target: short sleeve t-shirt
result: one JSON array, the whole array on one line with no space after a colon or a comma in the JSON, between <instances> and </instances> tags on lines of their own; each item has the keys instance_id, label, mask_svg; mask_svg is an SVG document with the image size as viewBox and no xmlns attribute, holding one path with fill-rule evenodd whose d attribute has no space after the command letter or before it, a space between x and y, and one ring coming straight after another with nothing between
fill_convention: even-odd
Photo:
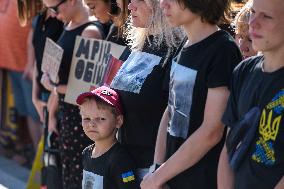
<instances>
[{"instance_id":1,"label":"short sleeve t-shirt","mask_svg":"<svg viewBox=\"0 0 284 189\"><path fill-rule=\"evenodd\" d=\"M124 123L120 131L120 138L121 142L133 157L138 168L149 168L153 162L156 139L160 121L167 104L169 77L170 61L174 54L168 54L168 48L164 45L161 47L156 47L152 44L146 44L142 51L133 51L128 58L123 64L111 83L111 87L117 90L121 96L123 108L125 113L124 116Z\"/></svg>"},{"instance_id":2,"label":"short sleeve t-shirt","mask_svg":"<svg viewBox=\"0 0 284 189\"><path fill-rule=\"evenodd\" d=\"M134 171L135 170L135 166L133 161L125 150L121 147L119 143L116 143L104 154L96 158L92 158L92 152L96 144L91 145L84 149L83 154L83 175L82 188L85 189L138 189L139 185L137 182Z\"/></svg>"},{"instance_id":3,"label":"short sleeve t-shirt","mask_svg":"<svg viewBox=\"0 0 284 189\"><path fill-rule=\"evenodd\" d=\"M170 117L168 129L167 144L167 158L174 154L177 150L195 130L199 128L203 121L204 111L208 90L209 88L224 87L228 87L230 82L231 75L235 66L241 61L241 55L239 50L232 37L225 31L219 30L201 41L188 47L183 47L179 53L173 61L170 74L170 89L168 107ZM216 180L218 159L224 139L222 141L212 149L195 165L189 169L178 175L169 182L171 188L187 189L188 188L217 188Z\"/></svg>"},{"instance_id":4,"label":"short sleeve t-shirt","mask_svg":"<svg viewBox=\"0 0 284 189\"><path fill-rule=\"evenodd\" d=\"M230 127L239 120L252 108L256 106L260 108L261 112L261 115L257 131L252 142L249 147L249 151L242 162L240 166L235 172L235 189L248 189L252 188L263 189L274 188L275 186L284 174L284 154L283 150L284 146L284 120L283 122L284 109L283 105L284 101L284 67L272 73L262 72L262 65L264 61L264 56L256 56L243 61L234 71L231 86L231 93L223 119L224 124Z\"/></svg>"}]
</instances>

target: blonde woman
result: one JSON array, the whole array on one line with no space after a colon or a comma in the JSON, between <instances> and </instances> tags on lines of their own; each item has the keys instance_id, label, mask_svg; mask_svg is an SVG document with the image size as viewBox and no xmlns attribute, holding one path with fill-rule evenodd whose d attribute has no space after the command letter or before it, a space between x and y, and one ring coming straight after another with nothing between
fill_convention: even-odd
<instances>
[{"instance_id":1,"label":"blonde woman","mask_svg":"<svg viewBox=\"0 0 284 189\"><path fill-rule=\"evenodd\" d=\"M128 58L124 63L111 84L112 88L117 89L121 97L125 112L125 120L124 125L120 132L120 139L122 143L127 149L133 157L138 167L137 174L141 180L148 171L153 161L154 153L154 147L160 120L163 114L163 110L166 106L168 97L169 73L171 59L179 42L181 34L179 30L173 30L168 27L160 9L158 1L154 0L147 0L143 1L137 0L132 0L128 6L131 16L131 20L128 26L128 33L127 38L130 42L129 44L132 52Z\"/></svg>"}]
</instances>

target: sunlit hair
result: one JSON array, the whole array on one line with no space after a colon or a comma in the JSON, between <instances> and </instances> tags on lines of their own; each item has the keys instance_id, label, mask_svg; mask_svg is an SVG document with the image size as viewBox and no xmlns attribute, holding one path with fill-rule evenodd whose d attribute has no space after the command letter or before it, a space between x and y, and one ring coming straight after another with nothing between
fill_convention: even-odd
<instances>
[{"instance_id":1,"label":"sunlit hair","mask_svg":"<svg viewBox=\"0 0 284 189\"><path fill-rule=\"evenodd\" d=\"M237 14L234 20L233 25L234 23L236 33L241 33L245 31L248 31L249 24L250 10L252 5L252 1L250 0L241 8L241 9Z\"/></svg>"},{"instance_id":2,"label":"sunlit hair","mask_svg":"<svg viewBox=\"0 0 284 189\"><path fill-rule=\"evenodd\" d=\"M131 20L129 23L127 27L127 39L132 50L142 50L147 39L150 44L151 45L155 45L155 47L159 48L162 44L167 46L170 49L174 47L177 47L180 43L180 42L184 35L180 28L173 28L169 26L166 20L166 18L163 14L162 10L159 5L159 1L155 0L145 0L147 6L151 8L152 10L152 15L149 19L146 28L141 28L135 27L133 26ZM149 41L149 36L153 36L153 41Z\"/></svg>"},{"instance_id":3,"label":"sunlit hair","mask_svg":"<svg viewBox=\"0 0 284 189\"><path fill-rule=\"evenodd\" d=\"M230 21L231 9L231 4L232 0L174 0L178 3L184 8L187 8L192 12L200 16L202 20L203 21L212 24L223 24L227 23L227 25Z\"/></svg>"},{"instance_id":4,"label":"sunlit hair","mask_svg":"<svg viewBox=\"0 0 284 189\"><path fill-rule=\"evenodd\" d=\"M34 16L35 16L44 9L43 6L42 0L17 0L18 9L18 13L19 21L21 26L25 26L27 23L31 21Z\"/></svg>"},{"instance_id":5,"label":"sunlit hair","mask_svg":"<svg viewBox=\"0 0 284 189\"><path fill-rule=\"evenodd\" d=\"M119 27L124 26L124 25L127 21L129 16L128 4L130 3L130 0L123 0L122 3L120 10L119 15L117 15L117 17L119 21L118 25Z\"/></svg>"}]
</instances>

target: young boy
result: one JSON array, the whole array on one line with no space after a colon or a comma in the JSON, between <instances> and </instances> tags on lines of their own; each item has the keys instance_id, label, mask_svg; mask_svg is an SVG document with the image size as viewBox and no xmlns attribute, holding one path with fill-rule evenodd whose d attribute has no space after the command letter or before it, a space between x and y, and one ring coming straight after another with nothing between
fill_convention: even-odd
<instances>
[{"instance_id":1,"label":"young boy","mask_svg":"<svg viewBox=\"0 0 284 189\"><path fill-rule=\"evenodd\" d=\"M80 107L80 113L82 117L82 124L84 132L89 138L95 142L95 144L93 144L84 149L83 154L83 175L82 188L85 189L134 189L139 188L134 172L135 168L134 163L128 154L117 141L116 137L116 133L123 123L123 118L120 100L118 94L113 90L107 87L103 86L89 92L83 93L79 95L76 102Z\"/></svg>"}]
</instances>

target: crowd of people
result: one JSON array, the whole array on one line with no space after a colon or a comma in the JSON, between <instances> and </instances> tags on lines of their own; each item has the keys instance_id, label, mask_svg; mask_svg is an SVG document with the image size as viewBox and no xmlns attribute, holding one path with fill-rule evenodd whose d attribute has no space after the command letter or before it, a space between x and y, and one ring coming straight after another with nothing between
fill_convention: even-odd
<instances>
[{"instance_id":1,"label":"crowd of people","mask_svg":"<svg viewBox=\"0 0 284 189\"><path fill-rule=\"evenodd\" d=\"M7 70L12 82L15 105L19 114L27 116L29 132L35 149L43 132L41 125L44 122L46 132L54 134L53 147L58 149L59 155L60 187L67 189L134 189L138 188L145 189L251 189L284 189L284 153L282 154L284 131L284 122L282 118L284 111L284 0L247 0L243 1L219 0L42 0L18 0L18 17L24 28L15 27L16 18L15 13L16 5L15 1L4 0L0 5L1 37L5 43L0 43L0 68ZM121 58L122 64L109 85L102 85L93 90L77 94L76 104L69 104L65 99L75 43L77 36L94 39L109 41L126 47ZM49 74L41 70L45 42L48 37L64 50L59 70L57 84L52 81ZM4 19L11 20L5 29L12 33L4 35L2 24Z\"/></svg>"}]
</instances>

